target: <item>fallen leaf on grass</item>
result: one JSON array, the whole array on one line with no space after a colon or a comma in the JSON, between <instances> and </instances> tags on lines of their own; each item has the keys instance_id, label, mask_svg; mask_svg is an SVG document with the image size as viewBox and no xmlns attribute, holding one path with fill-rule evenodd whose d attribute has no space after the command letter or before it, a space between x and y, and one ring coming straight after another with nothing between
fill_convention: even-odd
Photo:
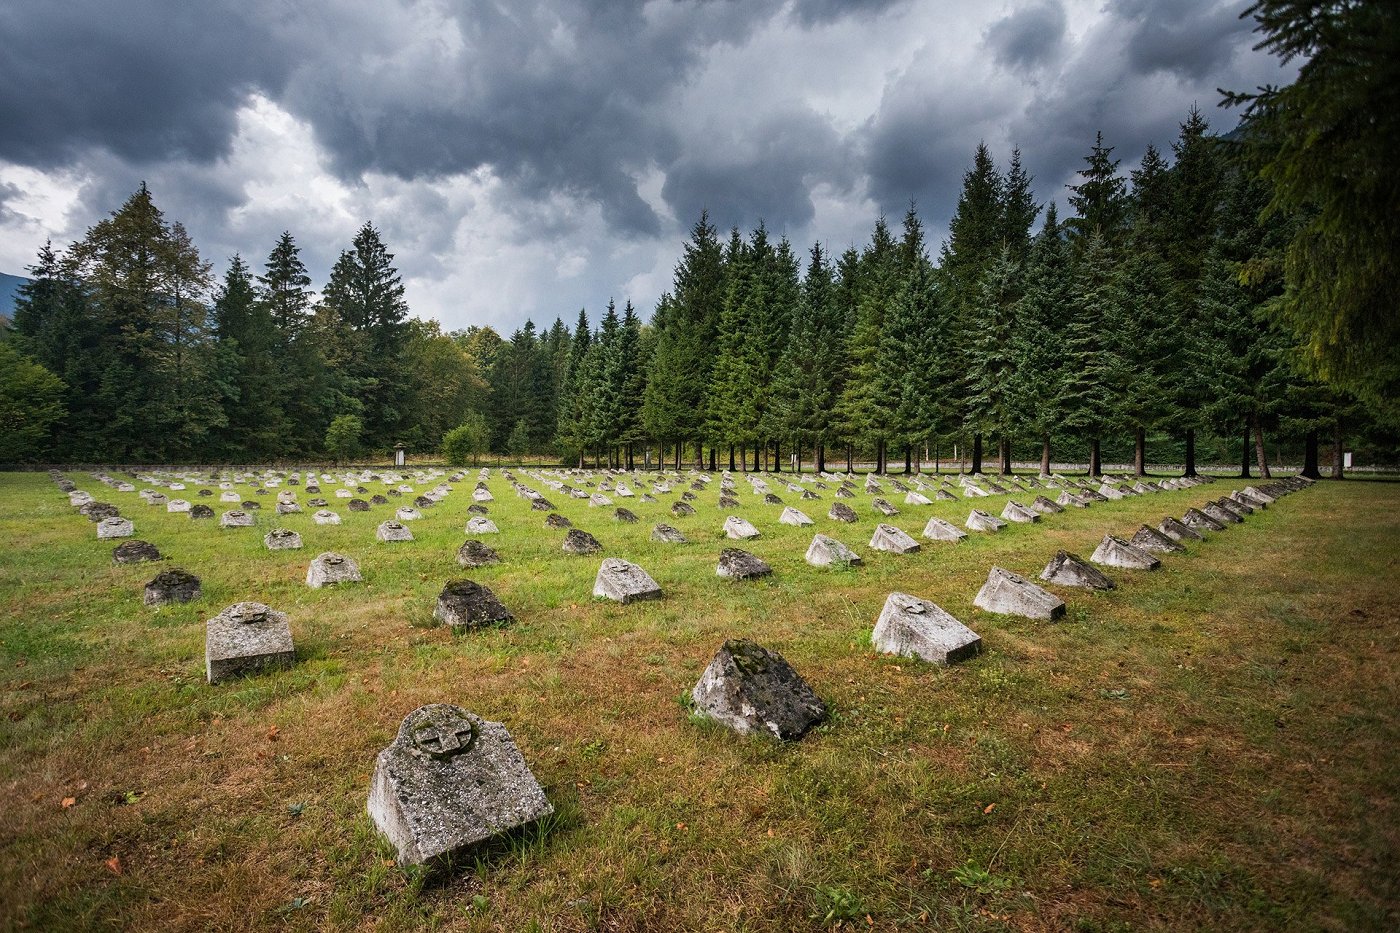
<instances>
[{"instance_id":1,"label":"fallen leaf on grass","mask_svg":"<svg viewBox=\"0 0 1400 933\"><path fill-rule=\"evenodd\" d=\"M985 814L989 814L995 809L996 805L995 803L991 803L984 808L982 812Z\"/></svg>"},{"instance_id":2,"label":"fallen leaf on grass","mask_svg":"<svg viewBox=\"0 0 1400 933\"><path fill-rule=\"evenodd\" d=\"M272 741L277 741L280 735L280 730L278 726L272 724L267 731L266 736L267 740Z\"/></svg>"},{"instance_id":3,"label":"fallen leaf on grass","mask_svg":"<svg viewBox=\"0 0 1400 933\"><path fill-rule=\"evenodd\" d=\"M66 809L75 805L76 799L70 796L62 799L61 804L62 808Z\"/></svg>"},{"instance_id":4,"label":"fallen leaf on grass","mask_svg":"<svg viewBox=\"0 0 1400 933\"><path fill-rule=\"evenodd\" d=\"M121 875L123 871L120 858L119 856L113 856L105 861L105 867L115 875Z\"/></svg>"}]
</instances>

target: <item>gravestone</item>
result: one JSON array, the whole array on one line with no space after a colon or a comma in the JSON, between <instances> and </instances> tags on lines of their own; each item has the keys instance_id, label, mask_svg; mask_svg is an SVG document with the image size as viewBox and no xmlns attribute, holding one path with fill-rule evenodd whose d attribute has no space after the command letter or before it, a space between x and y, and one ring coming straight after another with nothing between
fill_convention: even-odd
<instances>
[{"instance_id":1,"label":"gravestone","mask_svg":"<svg viewBox=\"0 0 1400 933\"><path fill-rule=\"evenodd\" d=\"M590 555L602 552L602 547L594 536L580 529L573 528L568 531L564 539L562 547L566 553L578 555Z\"/></svg>"},{"instance_id":2,"label":"gravestone","mask_svg":"<svg viewBox=\"0 0 1400 933\"><path fill-rule=\"evenodd\" d=\"M726 536L731 539L752 539L760 536L758 530L749 522L736 516L728 516L724 522L723 529Z\"/></svg>"},{"instance_id":3,"label":"gravestone","mask_svg":"<svg viewBox=\"0 0 1400 933\"><path fill-rule=\"evenodd\" d=\"M324 586L360 582L362 578L357 563L351 558L331 552L324 552L313 559L308 568L306 583L310 588L320 588Z\"/></svg>"},{"instance_id":4,"label":"gravestone","mask_svg":"<svg viewBox=\"0 0 1400 933\"><path fill-rule=\"evenodd\" d=\"M489 514L489 510L486 506L478 504L473 504L467 508L467 513L473 515L485 515Z\"/></svg>"},{"instance_id":5,"label":"gravestone","mask_svg":"<svg viewBox=\"0 0 1400 933\"><path fill-rule=\"evenodd\" d=\"M796 740L827 718L827 707L810 687L780 655L746 639L730 639L723 644L693 689L691 696L697 714L716 721L742 734L769 734L781 740Z\"/></svg>"},{"instance_id":6,"label":"gravestone","mask_svg":"<svg viewBox=\"0 0 1400 933\"><path fill-rule=\"evenodd\" d=\"M384 494L374 494L369 500L371 505L387 505L389 500Z\"/></svg>"},{"instance_id":7,"label":"gravestone","mask_svg":"<svg viewBox=\"0 0 1400 933\"><path fill-rule=\"evenodd\" d=\"M254 524L254 519L252 515L240 509L236 510L231 510L223 513L220 519L220 525L225 528L246 527L252 527Z\"/></svg>"},{"instance_id":8,"label":"gravestone","mask_svg":"<svg viewBox=\"0 0 1400 933\"><path fill-rule=\"evenodd\" d=\"M1256 507L1238 497L1238 494L1232 494L1217 501L1221 506L1242 516L1252 515Z\"/></svg>"},{"instance_id":9,"label":"gravestone","mask_svg":"<svg viewBox=\"0 0 1400 933\"><path fill-rule=\"evenodd\" d=\"M886 517L899 514L898 510L883 498L876 497L872 501L872 507Z\"/></svg>"},{"instance_id":10,"label":"gravestone","mask_svg":"<svg viewBox=\"0 0 1400 933\"><path fill-rule=\"evenodd\" d=\"M79 513L88 518L91 522L96 523L106 518L119 517L119 509L112 504L95 501L89 501L78 508Z\"/></svg>"},{"instance_id":11,"label":"gravestone","mask_svg":"<svg viewBox=\"0 0 1400 933\"><path fill-rule=\"evenodd\" d=\"M994 566L989 573L987 580L976 596L974 602L975 606L994 613L1022 616L1027 618L1052 620L1065 615L1066 607L1062 600L1018 575L999 567Z\"/></svg>"},{"instance_id":12,"label":"gravestone","mask_svg":"<svg viewBox=\"0 0 1400 933\"><path fill-rule=\"evenodd\" d=\"M695 509L687 503L679 501L672 504L670 511L673 516L679 518L690 516L695 514Z\"/></svg>"},{"instance_id":13,"label":"gravestone","mask_svg":"<svg viewBox=\"0 0 1400 933\"><path fill-rule=\"evenodd\" d=\"M406 526L395 520L388 520L379 525L376 532L376 539L382 542L404 542L413 540L412 534Z\"/></svg>"},{"instance_id":14,"label":"gravestone","mask_svg":"<svg viewBox=\"0 0 1400 933\"><path fill-rule=\"evenodd\" d=\"M772 574L772 568L765 562L751 553L735 548L726 548L721 551L716 573L717 576L735 579L748 579Z\"/></svg>"},{"instance_id":15,"label":"gravestone","mask_svg":"<svg viewBox=\"0 0 1400 933\"><path fill-rule=\"evenodd\" d=\"M872 633L872 644L879 652L908 657L916 657L935 664L946 665L974 656L981 649L981 640L978 635L936 604L912 595L896 592L888 596Z\"/></svg>"},{"instance_id":16,"label":"gravestone","mask_svg":"<svg viewBox=\"0 0 1400 933\"><path fill-rule=\"evenodd\" d=\"M900 554L916 553L921 549L917 541L901 529L885 523L879 523L876 527L869 544L871 548L891 553Z\"/></svg>"},{"instance_id":17,"label":"gravestone","mask_svg":"<svg viewBox=\"0 0 1400 933\"><path fill-rule=\"evenodd\" d=\"M770 505L782 505L783 503L781 498L774 494L769 493L764 495L764 503Z\"/></svg>"},{"instance_id":18,"label":"gravestone","mask_svg":"<svg viewBox=\"0 0 1400 933\"><path fill-rule=\"evenodd\" d=\"M929 519L922 533L923 538L932 540L952 542L957 542L967 537L967 533L944 519L934 517Z\"/></svg>"},{"instance_id":19,"label":"gravestone","mask_svg":"<svg viewBox=\"0 0 1400 933\"><path fill-rule=\"evenodd\" d=\"M349 511L354 512L368 512L370 509L370 504L364 500L359 498L351 498L347 504Z\"/></svg>"},{"instance_id":20,"label":"gravestone","mask_svg":"<svg viewBox=\"0 0 1400 933\"><path fill-rule=\"evenodd\" d=\"M437 867L464 859L474 848L492 838L551 815L554 811L505 727L448 704L430 704L415 710L404 719L393 743L378 754L366 808L374 824L395 848L398 864Z\"/></svg>"},{"instance_id":21,"label":"gravestone","mask_svg":"<svg viewBox=\"0 0 1400 933\"><path fill-rule=\"evenodd\" d=\"M604 558L596 577L593 592L594 597L606 598L626 604L638 601L661 598L662 593L660 586L640 566L618 558Z\"/></svg>"},{"instance_id":22,"label":"gravestone","mask_svg":"<svg viewBox=\"0 0 1400 933\"><path fill-rule=\"evenodd\" d=\"M157 606L174 603L184 603L200 598L202 594L200 582L196 576L182 569L174 568L161 572L145 585L143 601L146 606Z\"/></svg>"},{"instance_id":23,"label":"gravestone","mask_svg":"<svg viewBox=\"0 0 1400 933\"><path fill-rule=\"evenodd\" d=\"M247 511L254 511L262 509L260 503L254 500L246 500L241 503L241 509Z\"/></svg>"},{"instance_id":24,"label":"gravestone","mask_svg":"<svg viewBox=\"0 0 1400 933\"><path fill-rule=\"evenodd\" d=\"M813 520L797 509L790 507L785 507L779 518L779 523L798 527L809 526L814 524Z\"/></svg>"},{"instance_id":25,"label":"gravestone","mask_svg":"<svg viewBox=\"0 0 1400 933\"><path fill-rule=\"evenodd\" d=\"M490 625L501 625L514 621L514 617L503 605L490 589L472 580L454 580L447 583L438 598L434 614L436 619L456 629L474 629Z\"/></svg>"},{"instance_id":26,"label":"gravestone","mask_svg":"<svg viewBox=\"0 0 1400 933\"><path fill-rule=\"evenodd\" d=\"M336 512L326 509L321 509L313 514L313 521L318 525L337 525L341 524L341 518Z\"/></svg>"},{"instance_id":27,"label":"gravestone","mask_svg":"<svg viewBox=\"0 0 1400 933\"><path fill-rule=\"evenodd\" d=\"M1044 496L1037 496L1033 501L1030 508L1042 514L1058 514L1064 512L1064 507Z\"/></svg>"},{"instance_id":28,"label":"gravestone","mask_svg":"<svg viewBox=\"0 0 1400 933\"><path fill-rule=\"evenodd\" d=\"M1101 565L1140 570L1154 570L1160 567L1160 560L1149 553L1129 544L1110 534L1105 536L1090 558L1091 561Z\"/></svg>"},{"instance_id":29,"label":"gravestone","mask_svg":"<svg viewBox=\"0 0 1400 933\"><path fill-rule=\"evenodd\" d=\"M845 544L831 537L816 533L805 555L805 559L808 564L815 567L826 567L834 564L840 566L857 566L863 564L860 556Z\"/></svg>"},{"instance_id":30,"label":"gravestone","mask_svg":"<svg viewBox=\"0 0 1400 933\"><path fill-rule=\"evenodd\" d=\"M663 543L688 543L688 539L677 529L669 525L663 523L654 526L651 536L651 540Z\"/></svg>"},{"instance_id":31,"label":"gravestone","mask_svg":"<svg viewBox=\"0 0 1400 933\"><path fill-rule=\"evenodd\" d=\"M811 501L820 500L821 496L809 489L802 492L800 498L802 500Z\"/></svg>"},{"instance_id":32,"label":"gravestone","mask_svg":"<svg viewBox=\"0 0 1400 933\"><path fill-rule=\"evenodd\" d=\"M1069 508L1088 508L1088 503L1067 489L1062 491L1055 501L1058 505Z\"/></svg>"},{"instance_id":33,"label":"gravestone","mask_svg":"<svg viewBox=\"0 0 1400 933\"><path fill-rule=\"evenodd\" d=\"M1129 541L1131 545L1145 551L1161 553L1184 552L1185 548L1174 539L1159 531L1144 524L1139 529Z\"/></svg>"},{"instance_id":34,"label":"gravestone","mask_svg":"<svg viewBox=\"0 0 1400 933\"><path fill-rule=\"evenodd\" d=\"M259 670L290 667L294 661L294 647L286 615L258 602L247 601L230 606L206 623L206 673L209 684L216 684L235 676Z\"/></svg>"},{"instance_id":35,"label":"gravestone","mask_svg":"<svg viewBox=\"0 0 1400 933\"><path fill-rule=\"evenodd\" d=\"M850 488L843 485L836 490L835 495L837 498L846 499L855 499L855 492Z\"/></svg>"},{"instance_id":36,"label":"gravestone","mask_svg":"<svg viewBox=\"0 0 1400 933\"><path fill-rule=\"evenodd\" d=\"M843 502L834 502L830 510L829 509L828 517L834 520L846 523L855 523L858 518L857 513L848 505Z\"/></svg>"},{"instance_id":37,"label":"gravestone","mask_svg":"<svg viewBox=\"0 0 1400 933\"><path fill-rule=\"evenodd\" d=\"M468 521L465 528L466 534L490 534L499 533L499 529L493 521L488 518L480 516L475 516Z\"/></svg>"},{"instance_id":38,"label":"gravestone","mask_svg":"<svg viewBox=\"0 0 1400 933\"><path fill-rule=\"evenodd\" d=\"M300 549L303 545L302 539L298 533L289 529L273 529L264 536L264 543L267 549L274 550Z\"/></svg>"},{"instance_id":39,"label":"gravestone","mask_svg":"<svg viewBox=\"0 0 1400 933\"><path fill-rule=\"evenodd\" d=\"M301 512L300 506L292 501L288 503L277 503L275 510L278 515L292 514Z\"/></svg>"},{"instance_id":40,"label":"gravestone","mask_svg":"<svg viewBox=\"0 0 1400 933\"><path fill-rule=\"evenodd\" d=\"M134 527L131 520L118 516L114 516L98 521L96 528L96 536L100 540L130 537L134 532Z\"/></svg>"},{"instance_id":41,"label":"gravestone","mask_svg":"<svg viewBox=\"0 0 1400 933\"><path fill-rule=\"evenodd\" d=\"M926 496L919 492L911 491L905 495L904 501L906 505L931 505L932 501Z\"/></svg>"},{"instance_id":42,"label":"gravestone","mask_svg":"<svg viewBox=\"0 0 1400 933\"><path fill-rule=\"evenodd\" d=\"M627 524L637 523L638 517L631 511L623 507L617 507L614 512L614 520Z\"/></svg>"},{"instance_id":43,"label":"gravestone","mask_svg":"<svg viewBox=\"0 0 1400 933\"><path fill-rule=\"evenodd\" d=\"M1201 507L1201 511L1223 525L1243 523L1243 517L1239 514L1222 505L1219 501L1214 502L1208 502Z\"/></svg>"},{"instance_id":44,"label":"gravestone","mask_svg":"<svg viewBox=\"0 0 1400 933\"><path fill-rule=\"evenodd\" d=\"M197 504L192 507L189 512L189 518L192 520L199 520L212 519L215 514L213 508L208 505L202 504Z\"/></svg>"},{"instance_id":45,"label":"gravestone","mask_svg":"<svg viewBox=\"0 0 1400 933\"><path fill-rule=\"evenodd\" d=\"M970 530L986 532L997 532L1008 523L982 510L974 509L970 513L965 525Z\"/></svg>"},{"instance_id":46,"label":"gravestone","mask_svg":"<svg viewBox=\"0 0 1400 933\"><path fill-rule=\"evenodd\" d=\"M1158 529L1161 533L1177 542L1194 541L1202 541L1206 539L1202 532L1192 528L1169 516L1165 516L1159 523Z\"/></svg>"},{"instance_id":47,"label":"gravestone","mask_svg":"<svg viewBox=\"0 0 1400 933\"><path fill-rule=\"evenodd\" d=\"M543 497L539 497L531 500L530 506L532 510L549 512L554 510L557 507L549 500Z\"/></svg>"},{"instance_id":48,"label":"gravestone","mask_svg":"<svg viewBox=\"0 0 1400 933\"><path fill-rule=\"evenodd\" d=\"M568 528L572 527L572 523L565 517L556 513L552 513L545 518L545 527L560 529Z\"/></svg>"},{"instance_id":49,"label":"gravestone","mask_svg":"<svg viewBox=\"0 0 1400 933\"><path fill-rule=\"evenodd\" d=\"M738 499L730 495L720 495L718 502L718 507L722 509L736 508L740 505Z\"/></svg>"},{"instance_id":50,"label":"gravestone","mask_svg":"<svg viewBox=\"0 0 1400 933\"><path fill-rule=\"evenodd\" d=\"M588 503L589 507L603 507L613 505L612 499L596 493L589 496Z\"/></svg>"},{"instance_id":51,"label":"gravestone","mask_svg":"<svg viewBox=\"0 0 1400 933\"><path fill-rule=\"evenodd\" d=\"M500 563L500 558L497 552L483 542L468 538L457 550L456 557L458 564L464 568L475 568Z\"/></svg>"},{"instance_id":52,"label":"gravestone","mask_svg":"<svg viewBox=\"0 0 1400 933\"><path fill-rule=\"evenodd\" d=\"M1025 523L1037 523L1040 519L1040 514L1027 508L1020 504L1013 501L1008 501L1001 514L1001 518L1010 522Z\"/></svg>"},{"instance_id":53,"label":"gravestone","mask_svg":"<svg viewBox=\"0 0 1400 933\"><path fill-rule=\"evenodd\" d=\"M113 562L123 565L162 560L162 556L156 546L146 541L133 539L119 544L113 551Z\"/></svg>"},{"instance_id":54,"label":"gravestone","mask_svg":"<svg viewBox=\"0 0 1400 933\"><path fill-rule=\"evenodd\" d=\"M1216 520L1198 509L1190 508L1183 515L1182 524L1197 531L1223 531L1226 527L1224 523Z\"/></svg>"},{"instance_id":55,"label":"gravestone","mask_svg":"<svg viewBox=\"0 0 1400 933\"><path fill-rule=\"evenodd\" d=\"M956 501L957 497L950 490L939 488L941 489L936 490L934 497L935 501Z\"/></svg>"},{"instance_id":56,"label":"gravestone","mask_svg":"<svg viewBox=\"0 0 1400 933\"><path fill-rule=\"evenodd\" d=\"M473 501L481 503L494 501L494 497L486 488L478 488L473 490L472 497Z\"/></svg>"},{"instance_id":57,"label":"gravestone","mask_svg":"<svg viewBox=\"0 0 1400 933\"><path fill-rule=\"evenodd\" d=\"M1040 575L1040 579L1055 584L1104 591L1115 588L1113 582L1099 570L1076 555L1061 549L1050 561Z\"/></svg>"},{"instance_id":58,"label":"gravestone","mask_svg":"<svg viewBox=\"0 0 1400 933\"><path fill-rule=\"evenodd\" d=\"M409 507L402 507L396 510L395 518L401 522L421 520L422 515L417 509Z\"/></svg>"}]
</instances>

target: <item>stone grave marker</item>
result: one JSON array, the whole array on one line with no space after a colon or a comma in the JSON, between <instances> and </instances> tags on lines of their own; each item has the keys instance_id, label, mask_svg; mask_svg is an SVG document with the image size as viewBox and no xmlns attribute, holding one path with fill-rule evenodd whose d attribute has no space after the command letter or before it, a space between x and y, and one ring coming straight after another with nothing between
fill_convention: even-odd
<instances>
[{"instance_id":1,"label":"stone grave marker","mask_svg":"<svg viewBox=\"0 0 1400 933\"><path fill-rule=\"evenodd\" d=\"M193 574L178 568L171 568L158 574L144 586L143 603L148 606L157 606L174 603L184 603L200 598L202 594L200 580Z\"/></svg>"},{"instance_id":2,"label":"stone grave marker","mask_svg":"<svg viewBox=\"0 0 1400 933\"><path fill-rule=\"evenodd\" d=\"M757 556L737 548L725 548L721 552L716 572L717 576L735 579L748 579L772 574L772 568Z\"/></svg>"},{"instance_id":3,"label":"stone grave marker","mask_svg":"<svg viewBox=\"0 0 1400 933\"><path fill-rule=\"evenodd\" d=\"M967 537L967 533L944 519L932 517L928 521L922 533L923 537L930 540L953 542L957 542Z\"/></svg>"},{"instance_id":4,"label":"stone grave marker","mask_svg":"<svg viewBox=\"0 0 1400 933\"><path fill-rule=\"evenodd\" d=\"M688 543L688 539L677 529L667 524L662 523L654 526L651 535L651 540L663 543Z\"/></svg>"},{"instance_id":5,"label":"stone grave marker","mask_svg":"<svg viewBox=\"0 0 1400 933\"><path fill-rule=\"evenodd\" d=\"M159 561L163 558L156 546L146 541L133 539L121 543L113 550L113 559L115 563L124 565L152 561Z\"/></svg>"},{"instance_id":6,"label":"stone grave marker","mask_svg":"<svg viewBox=\"0 0 1400 933\"><path fill-rule=\"evenodd\" d=\"M1225 531L1226 525L1222 522L1218 521L1200 510L1189 507L1183 515L1182 524L1198 532L1209 531Z\"/></svg>"},{"instance_id":7,"label":"stone grave marker","mask_svg":"<svg viewBox=\"0 0 1400 933\"><path fill-rule=\"evenodd\" d=\"M855 523L858 518L857 514L850 506L843 502L834 502L830 510L829 509L828 517L834 520L846 523Z\"/></svg>"},{"instance_id":8,"label":"stone grave marker","mask_svg":"<svg viewBox=\"0 0 1400 933\"><path fill-rule=\"evenodd\" d=\"M500 563L499 554L492 548L480 541L468 538L457 550L456 557L458 564L464 568L475 568Z\"/></svg>"},{"instance_id":9,"label":"stone grave marker","mask_svg":"<svg viewBox=\"0 0 1400 933\"><path fill-rule=\"evenodd\" d=\"M387 520L378 526L376 533L377 540L384 542L401 542L414 540L412 534L406 526L395 520Z\"/></svg>"},{"instance_id":10,"label":"stone grave marker","mask_svg":"<svg viewBox=\"0 0 1400 933\"><path fill-rule=\"evenodd\" d=\"M914 553L920 551L920 545L914 538L895 526L880 522L876 527L869 546L874 549L897 554L903 554Z\"/></svg>"},{"instance_id":11,"label":"stone grave marker","mask_svg":"<svg viewBox=\"0 0 1400 933\"><path fill-rule=\"evenodd\" d=\"M884 653L917 658L940 665L952 664L975 655L981 649L981 639L978 635L936 604L913 595L898 592L889 594L872 633L872 642L877 651Z\"/></svg>"},{"instance_id":12,"label":"stone grave marker","mask_svg":"<svg viewBox=\"0 0 1400 933\"><path fill-rule=\"evenodd\" d=\"M597 575L593 590L594 597L605 598L626 604L638 601L661 598L662 593L660 586L640 566L618 558L604 558Z\"/></svg>"},{"instance_id":13,"label":"stone grave marker","mask_svg":"<svg viewBox=\"0 0 1400 933\"><path fill-rule=\"evenodd\" d=\"M815 567L827 567L832 565L845 566L857 566L863 564L860 556L845 544L833 538L819 533L815 535L805 555L805 559L808 564Z\"/></svg>"},{"instance_id":14,"label":"stone grave marker","mask_svg":"<svg viewBox=\"0 0 1400 933\"><path fill-rule=\"evenodd\" d=\"M465 533L469 535L474 534L490 534L499 533L499 529L493 521L488 518L481 516L475 516L467 522L465 529Z\"/></svg>"},{"instance_id":15,"label":"stone grave marker","mask_svg":"<svg viewBox=\"0 0 1400 933\"><path fill-rule=\"evenodd\" d=\"M974 605L992 613L1015 615L1028 618L1053 620L1064 615L1067 608L1062 600L1013 572L994 566L989 573L988 578L975 597Z\"/></svg>"},{"instance_id":16,"label":"stone grave marker","mask_svg":"<svg viewBox=\"0 0 1400 933\"><path fill-rule=\"evenodd\" d=\"M972 509L965 524L969 530L996 533L1008 523L982 510Z\"/></svg>"},{"instance_id":17,"label":"stone grave marker","mask_svg":"<svg viewBox=\"0 0 1400 933\"><path fill-rule=\"evenodd\" d=\"M212 507L201 503L193 506L188 513L191 520L204 520L214 518L215 513Z\"/></svg>"},{"instance_id":18,"label":"stone grave marker","mask_svg":"<svg viewBox=\"0 0 1400 933\"><path fill-rule=\"evenodd\" d=\"M1206 538L1203 533L1184 524L1171 516L1165 516L1158 525L1158 530L1164 535L1177 542L1194 541L1202 541Z\"/></svg>"},{"instance_id":19,"label":"stone grave marker","mask_svg":"<svg viewBox=\"0 0 1400 933\"><path fill-rule=\"evenodd\" d=\"M1144 524L1139 529L1127 543L1147 552L1166 553L1181 552L1185 551L1185 547L1169 536L1160 531Z\"/></svg>"},{"instance_id":20,"label":"stone grave marker","mask_svg":"<svg viewBox=\"0 0 1400 933\"><path fill-rule=\"evenodd\" d=\"M206 673L209 684L217 684L232 677L259 670L290 667L294 661L294 646L286 615L258 602L246 601L230 606L206 623Z\"/></svg>"},{"instance_id":21,"label":"stone grave marker","mask_svg":"<svg viewBox=\"0 0 1400 933\"><path fill-rule=\"evenodd\" d=\"M617 507L614 512L614 520L619 522L631 524L637 523L638 517L631 511L623 507Z\"/></svg>"},{"instance_id":22,"label":"stone grave marker","mask_svg":"<svg viewBox=\"0 0 1400 933\"><path fill-rule=\"evenodd\" d=\"M512 622L515 618L488 587L471 580L452 580L445 585L438 598L434 614L436 619L456 629L474 629L492 625L502 625Z\"/></svg>"},{"instance_id":23,"label":"stone grave marker","mask_svg":"<svg viewBox=\"0 0 1400 933\"><path fill-rule=\"evenodd\" d=\"M130 519L118 516L101 519L96 526L96 535L99 540L113 539L129 537L134 534L134 526Z\"/></svg>"},{"instance_id":24,"label":"stone grave marker","mask_svg":"<svg viewBox=\"0 0 1400 933\"><path fill-rule=\"evenodd\" d=\"M326 509L321 509L313 513L313 521L318 525L337 525L341 524L341 518L336 512Z\"/></svg>"},{"instance_id":25,"label":"stone grave marker","mask_svg":"<svg viewBox=\"0 0 1400 933\"><path fill-rule=\"evenodd\" d=\"M1001 514L1001 518L1010 522L1025 523L1037 523L1040 519L1040 514L1014 501L1008 501Z\"/></svg>"},{"instance_id":26,"label":"stone grave marker","mask_svg":"<svg viewBox=\"0 0 1400 933\"><path fill-rule=\"evenodd\" d=\"M779 522L783 524L800 527L814 525L813 520L797 509L790 507L785 507L779 518Z\"/></svg>"},{"instance_id":27,"label":"stone grave marker","mask_svg":"<svg viewBox=\"0 0 1400 933\"><path fill-rule=\"evenodd\" d=\"M318 588L330 585L363 582L357 563L351 558L332 552L324 552L313 559L309 566L306 581L307 587Z\"/></svg>"},{"instance_id":28,"label":"stone grave marker","mask_svg":"<svg viewBox=\"0 0 1400 933\"><path fill-rule=\"evenodd\" d=\"M572 527L572 523L565 517L556 513L552 513L545 518L545 527L549 528L566 529Z\"/></svg>"},{"instance_id":29,"label":"stone grave marker","mask_svg":"<svg viewBox=\"0 0 1400 933\"><path fill-rule=\"evenodd\" d=\"M723 526L723 530L726 536L731 539L752 539L760 536L758 530L749 522L736 516L731 515L726 518Z\"/></svg>"},{"instance_id":30,"label":"stone grave marker","mask_svg":"<svg viewBox=\"0 0 1400 933\"><path fill-rule=\"evenodd\" d=\"M1160 567L1160 560L1151 554L1125 542L1111 534L1105 536L1089 559L1100 565L1140 570L1154 570Z\"/></svg>"},{"instance_id":31,"label":"stone grave marker","mask_svg":"<svg viewBox=\"0 0 1400 933\"><path fill-rule=\"evenodd\" d=\"M1078 556L1060 549L1040 574L1040 579L1055 584L1104 591L1115 588L1113 582L1099 570Z\"/></svg>"},{"instance_id":32,"label":"stone grave marker","mask_svg":"<svg viewBox=\"0 0 1400 933\"><path fill-rule=\"evenodd\" d=\"M270 550L277 550L300 549L303 545L300 535L296 532L289 529L278 528L270 531L264 536L265 547Z\"/></svg>"},{"instance_id":33,"label":"stone grave marker","mask_svg":"<svg viewBox=\"0 0 1400 933\"><path fill-rule=\"evenodd\" d=\"M602 547L595 537L581 529L571 528L567 533L563 542L563 550L567 553L579 555L587 555L601 553Z\"/></svg>"},{"instance_id":34,"label":"stone grave marker","mask_svg":"<svg viewBox=\"0 0 1400 933\"><path fill-rule=\"evenodd\" d=\"M742 734L769 734L781 740L796 740L827 718L827 706L782 656L746 639L730 639L723 644L693 689L691 694L696 714L714 720Z\"/></svg>"}]
</instances>

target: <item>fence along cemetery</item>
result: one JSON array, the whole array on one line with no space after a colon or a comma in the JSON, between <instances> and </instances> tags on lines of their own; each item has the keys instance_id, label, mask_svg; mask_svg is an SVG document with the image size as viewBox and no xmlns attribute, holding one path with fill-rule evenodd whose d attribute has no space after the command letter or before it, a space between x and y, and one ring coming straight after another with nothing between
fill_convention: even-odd
<instances>
[{"instance_id":1,"label":"fence along cemetery","mask_svg":"<svg viewBox=\"0 0 1400 933\"><path fill-rule=\"evenodd\" d=\"M1286 497L1312 484L1297 476L1224 492L1224 483L1204 476L1156 481L1135 477L913 475L907 482L826 472L761 478L697 471L643 471L523 469L298 471L294 470L51 474L74 516L115 563L151 566L153 575L130 595L149 612L202 599L201 572L163 542L156 512L221 542L248 535L287 560L311 593L293 605L266 605L252 582L237 604L206 607L206 676L211 689L275 677L298 663L296 634L316 616L317 592L376 583L361 567L377 549L420 549L409 527L455 529L462 542L451 556L464 573L512 565L512 541L546 541L560 560L596 562L595 586L574 596L612 604L635 619L666 604L665 550L640 551L654 543L711 555L716 569L708 588L771 586L776 572L822 574L832 587L873 561L911 562L960 545L969 535L1038 537L1065 511L1049 495L1092 511L1113 526L1087 560L1047 544L1038 582L990 562L972 603L987 612L1059 624L1069 604L1161 566L1183 550L1209 554L1210 539L1267 508L1287 508ZM366 810L402 862L444 869L554 811L508 728L442 698L440 703L405 711L397 739L378 756ZM674 685L690 695L695 718L786 743L830 725L821 679L810 680L738 623L695 683ZM868 648L928 665L955 665L985 650L979 634L918 592L891 591L873 625ZM436 603L418 609L465 638L531 619L528 600L505 605L486 583L460 576L442 580ZM1118 504L1143 497L1160 497L1164 516L1156 526L1112 522ZM612 496L629 500L632 519L651 528L644 545L618 545ZM173 493L237 505L210 523ZM806 549L770 543L768 535L782 528L814 530ZM784 504L784 497L834 506L814 519ZM505 494L548 509L491 510ZM328 508L330 502L357 503L362 516ZM898 508L886 499L886 484L905 493ZM871 535L862 555L846 541ZM276 498L276 510L256 508L264 498ZM413 507L391 504L412 495Z\"/></svg>"}]
</instances>

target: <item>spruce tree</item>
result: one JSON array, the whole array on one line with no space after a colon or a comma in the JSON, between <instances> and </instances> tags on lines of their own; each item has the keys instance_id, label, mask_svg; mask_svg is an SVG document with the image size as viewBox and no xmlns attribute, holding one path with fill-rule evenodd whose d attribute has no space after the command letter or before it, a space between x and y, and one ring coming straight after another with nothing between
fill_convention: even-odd
<instances>
[{"instance_id":1,"label":"spruce tree","mask_svg":"<svg viewBox=\"0 0 1400 933\"><path fill-rule=\"evenodd\" d=\"M1065 391L1068 374L1066 366L1066 334L1070 321L1070 258L1054 202L1048 205L1043 226L1033 244L1023 278L1023 291L1016 314L1017 325L1012 335L1012 353L1016 363L1010 389L1014 422L1041 441L1041 474L1048 474L1051 469L1051 438L1064 422L1066 408Z\"/></svg>"}]
</instances>

